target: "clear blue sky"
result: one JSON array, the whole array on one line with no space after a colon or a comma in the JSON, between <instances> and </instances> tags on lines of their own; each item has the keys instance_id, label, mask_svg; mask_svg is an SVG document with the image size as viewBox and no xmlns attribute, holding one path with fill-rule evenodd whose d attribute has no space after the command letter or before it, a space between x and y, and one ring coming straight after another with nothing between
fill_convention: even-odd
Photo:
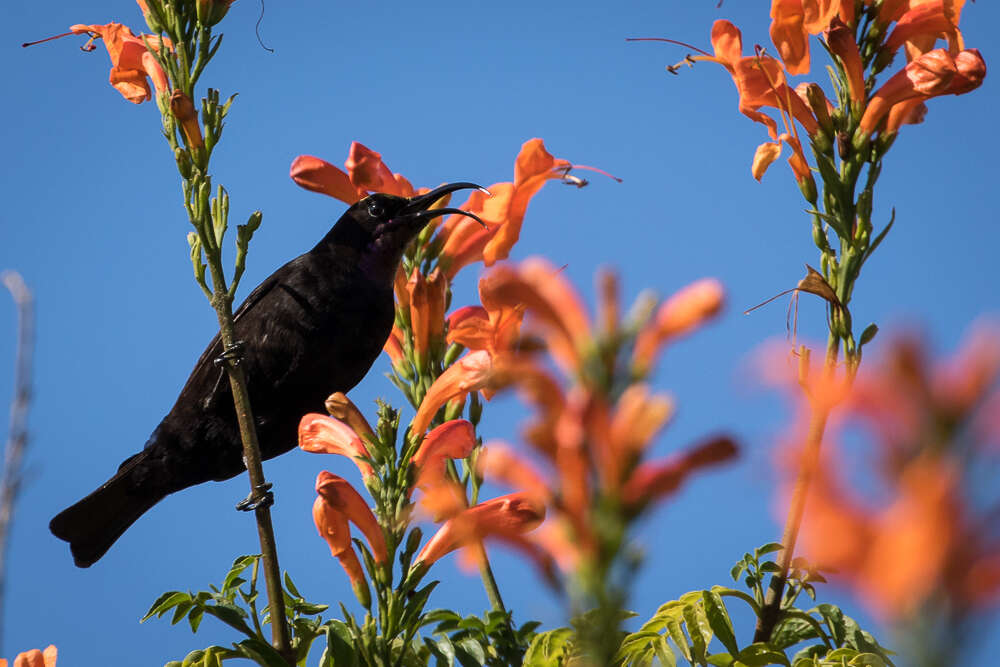
<instances>
[{"instance_id":1,"label":"clear blue sky","mask_svg":"<svg viewBox=\"0 0 1000 667\"><path fill-rule=\"evenodd\" d=\"M656 384L677 397L680 414L655 447L663 454L715 429L731 430L745 443L741 462L721 472L701 476L649 518L640 535L649 555L631 606L647 617L661 601L726 580L730 566L744 551L778 537L770 452L788 414L783 402L754 385L748 359L758 344L785 332L785 308L778 303L744 317L741 310L795 284L816 257L802 203L783 159L759 185L749 175L750 160L765 131L738 113L736 93L725 70L706 63L673 78L663 70L686 50L661 44L626 44L625 36L668 36L708 48L711 21L728 17L743 29L745 44L767 43L767 2L621 2L401 3L269 2L260 27L264 50L253 33L260 5L240 0L224 23L225 43L202 82L239 95L214 162L216 179L230 190L234 223L259 207L265 220L252 245L243 294L282 263L309 248L341 214L343 205L297 188L287 177L292 158L308 152L342 164L351 139L364 142L417 185L467 179L487 184L510 179L520 143L539 135L555 156L603 168L625 179L621 185L598 177L583 191L551 183L531 204L515 258L542 253L561 266L590 299L594 270L603 264L618 267L629 299L647 287L665 295L699 277L717 276L728 288L729 306L718 322L666 354ZM198 636L164 621L136 622L164 589L200 589L218 582L235 556L258 550L252 520L231 508L247 491L246 479L207 484L168 498L142 518L95 567L80 571L46 527L50 517L100 484L142 444L168 409L217 324L213 313L192 279L179 186L153 103L133 106L107 85L108 61L104 49L84 55L77 37L21 50L20 43L64 31L70 24L121 21L139 30L141 16L131 0L6 4L1 27L5 89L0 133L7 157L0 163L5 203L0 219L0 268L19 269L37 295L38 335L27 479L12 532L3 653L57 643L62 665L158 665L206 645L237 638L206 620ZM925 124L906 128L886 162L877 197L877 225L896 207L898 223L861 278L853 305L854 319L893 328L919 324L938 349L951 349L974 317L1000 310L995 266L1000 234L996 209L999 88L995 73L972 95L933 100ZM352 463L294 451L266 465L278 493L274 512L281 562L310 600L353 601L347 580L311 524L312 482L323 467L354 480ZM499 558L500 588L520 621L536 617L550 627L563 621L563 612L521 560ZM443 582L430 604L476 614L489 606L476 577L460 573L451 559L434 569ZM995 2L966 5L962 29L993 67L1000 10ZM15 326L13 306L0 298L0 406L9 404ZM364 407L381 395L400 406L404 401L384 377L384 358L351 396ZM487 437L513 437L523 413L513 401L487 410ZM802 299L800 333L819 338L825 329L821 305ZM477 269L462 273L456 304L472 302ZM838 596L851 613L863 613L849 597Z\"/></svg>"}]
</instances>

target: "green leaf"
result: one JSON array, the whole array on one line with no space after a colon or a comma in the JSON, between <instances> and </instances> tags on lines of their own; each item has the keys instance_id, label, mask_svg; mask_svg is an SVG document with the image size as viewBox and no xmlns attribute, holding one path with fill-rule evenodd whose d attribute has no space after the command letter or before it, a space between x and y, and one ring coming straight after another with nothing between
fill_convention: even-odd
<instances>
[{"instance_id":1,"label":"green leaf","mask_svg":"<svg viewBox=\"0 0 1000 667\"><path fill-rule=\"evenodd\" d=\"M665 637L661 636L653 643L653 647L655 654L663 667L676 667L676 657L672 650L667 642Z\"/></svg>"},{"instance_id":2,"label":"green leaf","mask_svg":"<svg viewBox=\"0 0 1000 667\"><path fill-rule=\"evenodd\" d=\"M466 638L459 641L455 644L456 650L455 656L464 667L478 667L485 664L486 660L485 652L480 643L472 638Z\"/></svg>"},{"instance_id":3,"label":"green leaf","mask_svg":"<svg viewBox=\"0 0 1000 667\"><path fill-rule=\"evenodd\" d=\"M893 206L891 213L891 217L885 228L874 239L864 255L865 259L871 256L884 239L894 224L896 211Z\"/></svg>"},{"instance_id":4,"label":"green leaf","mask_svg":"<svg viewBox=\"0 0 1000 667\"><path fill-rule=\"evenodd\" d=\"M425 643L437 659L437 665L444 665L447 667L454 667L455 657L455 649L451 641L446 635L435 640L426 639Z\"/></svg>"},{"instance_id":5,"label":"green leaf","mask_svg":"<svg viewBox=\"0 0 1000 667\"><path fill-rule=\"evenodd\" d=\"M571 628L564 627L537 634L526 652L523 663L523 667L558 667L562 662L570 647L574 634Z\"/></svg>"},{"instance_id":6,"label":"green leaf","mask_svg":"<svg viewBox=\"0 0 1000 667\"><path fill-rule=\"evenodd\" d=\"M760 642L749 645L741 651L735 658L740 662L744 664L748 667L763 667L767 665L782 665L789 667L790 663L784 653L773 649L766 643Z\"/></svg>"},{"instance_id":7,"label":"green leaf","mask_svg":"<svg viewBox=\"0 0 1000 667\"><path fill-rule=\"evenodd\" d=\"M711 591L704 591L702 597L706 618L714 634L734 658L739 652L739 648L735 637L733 625L723 601L719 594Z\"/></svg>"},{"instance_id":8,"label":"green leaf","mask_svg":"<svg viewBox=\"0 0 1000 667\"><path fill-rule=\"evenodd\" d=\"M787 616L777 624L771 636L769 644L781 650L795 645L805 640L820 637L814 625L802 618L793 616Z\"/></svg>"},{"instance_id":9,"label":"green leaf","mask_svg":"<svg viewBox=\"0 0 1000 667\"><path fill-rule=\"evenodd\" d=\"M707 653L707 646L713 636L703 609L699 605L693 604L684 607L683 614L692 643L692 654L696 661L700 662L704 660Z\"/></svg>"},{"instance_id":10,"label":"green leaf","mask_svg":"<svg viewBox=\"0 0 1000 667\"><path fill-rule=\"evenodd\" d=\"M670 637L688 662L693 662L691 647L684 632L681 627L680 621L675 618L671 617L666 619L666 628Z\"/></svg>"},{"instance_id":11,"label":"green leaf","mask_svg":"<svg viewBox=\"0 0 1000 667\"><path fill-rule=\"evenodd\" d=\"M238 578L246 569L254 564L260 557L259 555L244 555L235 559L229 571L223 581L222 590L225 591L234 587L234 580Z\"/></svg>"},{"instance_id":12,"label":"green leaf","mask_svg":"<svg viewBox=\"0 0 1000 667\"><path fill-rule=\"evenodd\" d=\"M239 653L248 658L256 662L263 667L289 667L288 664L277 650L267 643L255 638L251 638L242 641L234 645Z\"/></svg>"},{"instance_id":13,"label":"green leaf","mask_svg":"<svg viewBox=\"0 0 1000 667\"><path fill-rule=\"evenodd\" d=\"M852 667L887 667L886 662L880 657L872 653L863 653L851 660L848 664Z\"/></svg>"},{"instance_id":14,"label":"green leaf","mask_svg":"<svg viewBox=\"0 0 1000 667\"><path fill-rule=\"evenodd\" d=\"M153 604L144 616L140 620L141 623L150 618L154 615L161 616L179 603L192 599L189 593L178 591L170 591L161 595Z\"/></svg>"},{"instance_id":15,"label":"green leaf","mask_svg":"<svg viewBox=\"0 0 1000 667\"><path fill-rule=\"evenodd\" d=\"M293 606L294 611L306 615L316 615L326 611L330 605L309 603L304 601L297 601Z\"/></svg>"},{"instance_id":16,"label":"green leaf","mask_svg":"<svg viewBox=\"0 0 1000 667\"><path fill-rule=\"evenodd\" d=\"M755 549L754 552L756 559L759 560L762 556L779 551L783 548L783 544L776 542L771 542Z\"/></svg>"},{"instance_id":17,"label":"green leaf","mask_svg":"<svg viewBox=\"0 0 1000 667\"><path fill-rule=\"evenodd\" d=\"M326 625L327 646L321 660L322 667L358 667L357 653L354 649L354 640L350 630L345 623L338 620L331 620Z\"/></svg>"},{"instance_id":18,"label":"green leaf","mask_svg":"<svg viewBox=\"0 0 1000 667\"><path fill-rule=\"evenodd\" d=\"M204 605L204 611L251 638L255 638L256 634L242 619L247 616L245 611L234 605L222 603L212 605Z\"/></svg>"},{"instance_id":19,"label":"green leaf","mask_svg":"<svg viewBox=\"0 0 1000 667\"><path fill-rule=\"evenodd\" d=\"M290 576L288 572L286 571L283 578L285 587L289 593L296 598L303 599L303 597L294 585Z\"/></svg>"},{"instance_id":20,"label":"green leaf","mask_svg":"<svg viewBox=\"0 0 1000 667\"><path fill-rule=\"evenodd\" d=\"M843 646L847 636L847 624L843 613L837 606L830 604L821 604L816 607L816 611L818 611L823 618L830 631L829 633L836 646Z\"/></svg>"}]
</instances>

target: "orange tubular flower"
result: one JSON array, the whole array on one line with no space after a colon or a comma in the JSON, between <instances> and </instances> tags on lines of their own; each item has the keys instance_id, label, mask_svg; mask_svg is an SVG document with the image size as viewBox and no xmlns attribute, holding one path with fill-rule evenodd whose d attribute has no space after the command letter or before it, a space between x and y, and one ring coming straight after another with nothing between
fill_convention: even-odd
<instances>
[{"instance_id":1,"label":"orange tubular flower","mask_svg":"<svg viewBox=\"0 0 1000 667\"><path fill-rule=\"evenodd\" d=\"M464 396L474 391L482 390L487 387L493 366L489 353L484 350L470 353L451 366L435 380L425 395L410 426L410 432L413 437L424 433L439 409L450 400Z\"/></svg>"},{"instance_id":2,"label":"orange tubular flower","mask_svg":"<svg viewBox=\"0 0 1000 667\"><path fill-rule=\"evenodd\" d=\"M323 470L318 476L316 482L316 491L326 504L339 512L362 531L369 545L375 562L380 565L385 565L389 560L382 530L367 504L357 491L344 479Z\"/></svg>"},{"instance_id":3,"label":"orange tubular flower","mask_svg":"<svg viewBox=\"0 0 1000 667\"><path fill-rule=\"evenodd\" d=\"M445 480L446 459L464 459L470 454L476 445L474 426L466 420L457 419L446 422L432 430L427 434L411 461L416 470L416 480L414 486L427 488Z\"/></svg>"},{"instance_id":4,"label":"orange tubular flower","mask_svg":"<svg viewBox=\"0 0 1000 667\"><path fill-rule=\"evenodd\" d=\"M314 522L320 535L330 547L331 555L338 559L349 579L355 594L364 607L368 607L370 603L370 591L361 564L353 547L347 518L341 510L327 502L324 497L318 495L313 506L313 514Z\"/></svg>"},{"instance_id":5,"label":"orange tubular flower","mask_svg":"<svg viewBox=\"0 0 1000 667\"><path fill-rule=\"evenodd\" d=\"M911 2L910 8L898 18L896 26L885 42L884 48L890 52L896 52L902 44L907 44L907 57L911 60L932 48L935 41L942 36L948 41L950 53L956 53L965 47L958 25L962 5L965 0L955 1L933 0L916 5Z\"/></svg>"},{"instance_id":6,"label":"orange tubular flower","mask_svg":"<svg viewBox=\"0 0 1000 667\"><path fill-rule=\"evenodd\" d=\"M316 413L310 413L302 417L298 428L299 447L305 451L315 453L337 454L350 458L358 467L362 475L366 480L374 474L372 467L365 459L370 455L360 437L351 427L335 418Z\"/></svg>"},{"instance_id":7,"label":"orange tubular flower","mask_svg":"<svg viewBox=\"0 0 1000 667\"><path fill-rule=\"evenodd\" d=\"M636 468L622 490L622 500L631 512L637 512L651 502L677 490L689 475L701 469L732 460L738 453L737 447L730 438L720 437L698 445L676 457L643 463Z\"/></svg>"},{"instance_id":8,"label":"orange tubular flower","mask_svg":"<svg viewBox=\"0 0 1000 667\"><path fill-rule=\"evenodd\" d=\"M633 354L633 366L642 373L647 372L664 344L685 335L721 311L724 300L724 291L720 283L713 279L703 279L684 288L675 294L660 306L653 318L638 334Z\"/></svg>"},{"instance_id":9,"label":"orange tubular flower","mask_svg":"<svg viewBox=\"0 0 1000 667\"><path fill-rule=\"evenodd\" d=\"M325 406L329 414L333 417L348 425L359 437L366 437L375 438L375 434L367 420L354 403L342 392L335 392L326 399Z\"/></svg>"},{"instance_id":10,"label":"orange tubular flower","mask_svg":"<svg viewBox=\"0 0 1000 667\"><path fill-rule=\"evenodd\" d=\"M854 31L838 19L834 19L825 33L826 41L831 52L839 58L847 78L849 96L856 109L863 105L866 98L864 79L864 68L855 38Z\"/></svg>"},{"instance_id":11,"label":"orange tubular flower","mask_svg":"<svg viewBox=\"0 0 1000 667\"><path fill-rule=\"evenodd\" d=\"M464 511L445 522L414 559L414 564L429 567L443 556L460 547L476 545L489 536L512 541L537 527L545 517L545 508L526 494L515 493L485 501Z\"/></svg>"},{"instance_id":12,"label":"orange tubular flower","mask_svg":"<svg viewBox=\"0 0 1000 667\"><path fill-rule=\"evenodd\" d=\"M50 645L43 651L35 649L19 653L14 660L14 667L55 667L57 659L58 652L55 645ZM0 667L7 667L7 659L0 659Z\"/></svg>"},{"instance_id":13,"label":"orange tubular flower","mask_svg":"<svg viewBox=\"0 0 1000 667\"><path fill-rule=\"evenodd\" d=\"M925 99L946 93L951 82L957 71L954 59L943 49L935 49L924 54L907 64L905 68L886 81L872 98L860 122L858 132L867 137L873 133L882 119L895 104L914 98Z\"/></svg>"},{"instance_id":14,"label":"orange tubular flower","mask_svg":"<svg viewBox=\"0 0 1000 667\"><path fill-rule=\"evenodd\" d=\"M355 141L351 144L345 165L352 184L359 189L374 192L380 192L405 197L412 197L415 192L412 185L405 178L398 174L393 174L383 162L380 154Z\"/></svg>"},{"instance_id":15,"label":"orange tubular flower","mask_svg":"<svg viewBox=\"0 0 1000 667\"><path fill-rule=\"evenodd\" d=\"M479 281L479 294L483 306L467 306L454 311L448 318L448 329L447 342L460 344L472 350L488 350L492 356L510 350L519 333L524 310L521 304L511 305L495 300L493 293L497 281L492 272Z\"/></svg>"},{"instance_id":16,"label":"orange tubular flower","mask_svg":"<svg viewBox=\"0 0 1000 667\"><path fill-rule=\"evenodd\" d=\"M541 328L553 358L568 372L579 367L579 349L589 338L591 329L587 313L579 297L566 278L554 267L542 258L529 258L515 268L508 266L497 267L487 277L489 299L499 307L513 308L522 306L530 311Z\"/></svg>"},{"instance_id":17,"label":"orange tubular flower","mask_svg":"<svg viewBox=\"0 0 1000 667\"><path fill-rule=\"evenodd\" d=\"M413 274L405 286L406 296L413 334L413 347L418 361L418 365L422 365L420 360L426 359L428 352L432 345L440 345L444 337L444 313L448 281L437 268L427 277L420 273L419 268L414 268Z\"/></svg>"},{"instance_id":18,"label":"orange tubular flower","mask_svg":"<svg viewBox=\"0 0 1000 667\"><path fill-rule=\"evenodd\" d=\"M476 213L488 226L484 230L478 223L468 224L469 219L463 216L452 216L443 223L437 239L443 244L439 262L450 279L465 265L481 260L488 266L507 258L511 249L518 239L528 204L533 196L550 180L564 178L572 168L589 169L605 173L591 167L571 164L568 160L554 158L546 149L542 140L535 137L523 144L515 162L514 181L494 184L489 187L492 197L476 192L471 193L467 202L460 208Z\"/></svg>"},{"instance_id":19,"label":"orange tubular flower","mask_svg":"<svg viewBox=\"0 0 1000 667\"><path fill-rule=\"evenodd\" d=\"M94 51L93 40L102 39L107 49L112 65L109 78L110 84L128 100L136 104L151 99L151 92L147 78L152 80L157 93L167 92L169 87L167 76L154 55L147 49L144 38L152 49L159 51L173 48L168 40L163 40L157 35L135 35L127 26L113 22L105 25L76 24L70 27L70 32L40 41L46 41L71 34L86 34L91 37L82 50ZM40 42L33 42L22 45L26 46Z\"/></svg>"},{"instance_id":20,"label":"orange tubular flower","mask_svg":"<svg viewBox=\"0 0 1000 667\"><path fill-rule=\"evenodd\" d=\"M488 442L481 451L476 462L480 474L491 481L497 481L522 491L543 504L549 504L553 497L544 474L527 461L520 457L512 447L499 441Z\"/></svg>"},{"instance_id":21,"label":"orange tubular flower","mask_svg":"<svg viewBox=\"0 0 1000 667\"><path fill-rule=\"evenodd\" d=\"M742 36L738 28L728 21L718 19L713 25L711 38L715 56L694 56L693 60L707 60L723 65L731 73L739 94L739 110L749 118L766 126L772 139L777 139L777 124L772 118L758 111L761 107L768 106L790 115L800 122L811 136L818 131L818 124L805 102L787 85L781 63L776 59L765 56L754 56L742 57Z\"/></svg>"},{"instance_id":22,"label":"orange tubular flower","mask_svg":"<svg viewBox=\"0 0 1000 667\"><path fill-rule=\"evenodd\" d=\"M363 196L363 192L354 186L347 174L333 165L317 157L306 155L299 155L293 162L290 169L290 176L299 186L309 190L330 196L348 204L352 204L356 202Z\"/></svg>"}]
</instances>

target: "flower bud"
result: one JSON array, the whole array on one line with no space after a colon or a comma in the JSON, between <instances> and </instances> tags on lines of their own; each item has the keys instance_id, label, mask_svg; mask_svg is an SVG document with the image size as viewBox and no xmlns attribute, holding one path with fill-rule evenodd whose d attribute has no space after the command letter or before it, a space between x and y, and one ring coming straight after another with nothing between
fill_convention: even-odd
<instances>
[{"instance_id":1,"label":"flower bud","mask_svg":"<svg viewBox=\"0 0 1000 667\"><path fill-rule=\"evenodd\" d=\"M197 18L200 23L205 26L214 26L222 20L228 11L233 0L198 0L197 5Z\"/></svg>"},{"instance_id":2,"label":"flower bud","mask_svg":"<svg viewBox=\"0 0 1000 667\"><path fill-rule=\"evenodd\" d=\"M175 89L170 97L170 111L180 124L188 146L193 151L201 151L204 147L204 141L198 121L198 115L191 98L179 89Z\"/></svg>"}]
</instances>

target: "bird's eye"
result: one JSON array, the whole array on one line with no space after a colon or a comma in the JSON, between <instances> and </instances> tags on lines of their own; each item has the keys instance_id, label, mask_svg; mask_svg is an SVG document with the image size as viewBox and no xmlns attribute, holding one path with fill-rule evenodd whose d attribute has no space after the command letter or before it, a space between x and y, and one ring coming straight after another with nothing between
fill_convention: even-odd
<instances>
[{"instance_id":1,"label":"bird's eye","mask_svg":"<svg viewBox=\"0 0 1000 667\"><path fill-rule=\"evenodd\" d=\"M369 215L373 218L379 218L383 216L385 212L382 206L376 201L373 201L368 204L367 210Z\"/></svg>"}]
</instances>

